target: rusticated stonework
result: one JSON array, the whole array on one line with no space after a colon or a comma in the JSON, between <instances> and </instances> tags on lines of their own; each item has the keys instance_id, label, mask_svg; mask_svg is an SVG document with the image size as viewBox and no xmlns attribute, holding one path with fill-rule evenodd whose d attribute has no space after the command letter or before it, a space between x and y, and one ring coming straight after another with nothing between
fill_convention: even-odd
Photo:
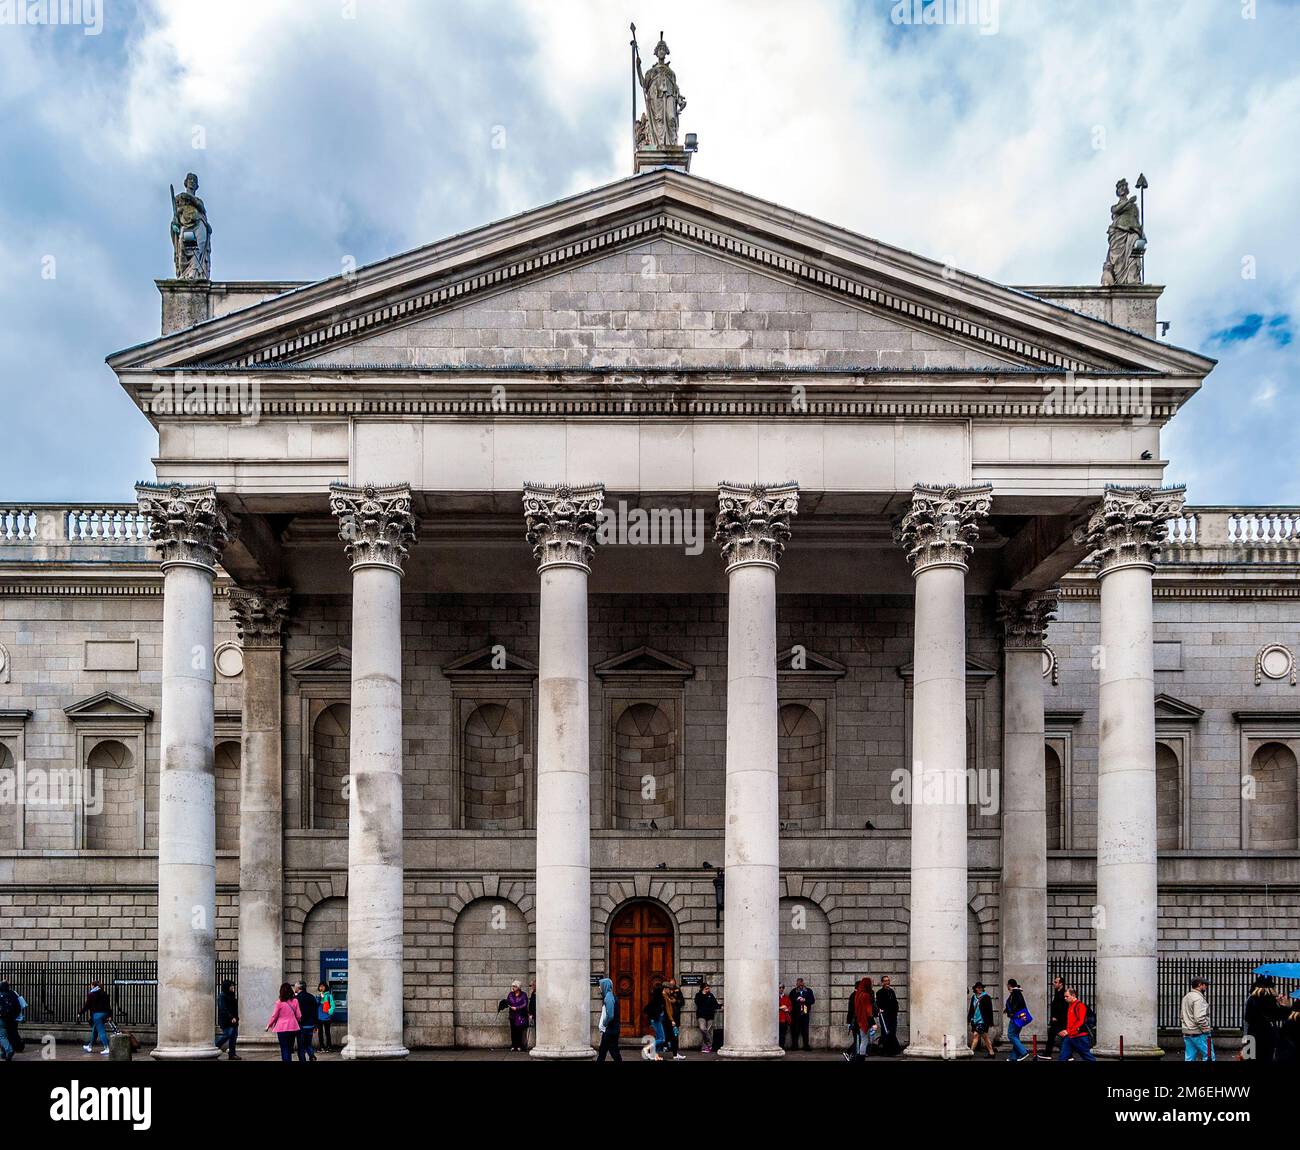
<instances>
[{"instance_id":1,"label":"rusticated stonework","mask_svg":"<svg viewBox=\"0 0 1300 1150\"><path fill-rule=\"evenodd\" d=\"M281 632L288 613L291 592L287 589L247 589L231 587L228 595L231 614L238 630L242 646L246 648L279 648L281 644Z\"/></svg>"},{"instance_id":2,"label":"rusticated stonework","mask_svg":"<svg viewBox=\"0 0 1300 1150\"><path fill-rule=\"evenodd\" d=\"M1151 566L1166 539L1166 522L1182 513L1186 487L1162 487L1107 485L1100 504L1091 516L1080 538L1092 549L1091 558L1099 564L1101 576L1119 567L1137 564Z\"/></svg>"},{"instance_id":3,"label":"rusticated stonework","mask_svg":"<svg viewBox=\"0 0 1300 1150\"><path fill-rule=\"evenodd\" d=\"M540 569L559 564L580 567L589 571L604 498L604 488L602 484L552 486L526 483L523 490L523 502L526 525L526 539L532 546Z\"/></svg>"},{"instance_id":4,"label":"rusticated stonework","mask_svg":"<svg viewBox=\"0 0 1300 1150\"><path fill-rule=\"evenodd\" d=\"M775 485L742 485L723 483L719 485L719 502L715 538L721 548L728 569L746 563L763 563L776 567L791 533L790 521L797 513L799 492L797 483L789 482Z\"/></svg>"},{"instance_id":5,"label":"rusticated stonework","mask_svg":"<svg viewBox=\"0 0 1300 1150\"><path fill-rule=\"evenodd\" d=\"M999 592L998 597L998 618L1003 631L1005 648L1026 650L1044 648L1046 641L1047 626L1056 616L1058 601L1055 589L1048 591Z\"/></svg>"},{"instance_id":6,"label":"rusticated stonework","mask_svg":"<svg viewBox=\"0 0 1300 1150\"><path fill-rule=\"evenodd\" d=\"M150 517L149 536L160 552L162 565L185 564L199 566L215 571L223 550L236 534L236 521L220 506L215 485L193 485L140 483L135 486L139 510Z\"/></svg>"},{"instance_id":7,"label":"rusticated stonework","mask_svg":"<svg viewBox=\"0 0 1300 1150\"><path fill-rule=\"evenodd\" d=\"M339 537L345 542L345 550L354 567L370 565L386 566L401 571L410 548L416 541L417 522L411 510L410 485L400 484L382 486L370 485L353 487L334 483L330 489L330 508L340 522Z\"/></svg>"},{"instance_id":8,"label":"rusticated stonework","mask_svg":"<svg viewBox=\"0 0 1300 1150\"><path fill-rule=\"evenodd\" d=\"M912 506L896 525L895 538L907 548L907 557L914 575L931 566L964 566L977 538L979 521L987 516L991 505L991 485L956 486L950 485L937 486L917 484L913 489Z\"/></svg>"}]
</instances>

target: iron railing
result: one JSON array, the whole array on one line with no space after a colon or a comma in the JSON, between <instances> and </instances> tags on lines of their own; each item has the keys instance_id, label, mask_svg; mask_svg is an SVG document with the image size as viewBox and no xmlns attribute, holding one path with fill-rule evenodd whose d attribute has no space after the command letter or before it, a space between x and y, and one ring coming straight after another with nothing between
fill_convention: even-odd
<instances>
[{"instance_id":1,"label":"iron railing","mask_svg":"<svg viewBox=\"0 0 1300 1150\"><path fill-rule=\"evenodd\" d=\"M109 996L115 1020L119 1025L147 1029L155 1028L157 1023L157 961L151 960L41 962L28 960L0 963L0 973L28 1003L24 1023L31 1026L75 1026L89 1023L88 1016L77 1017L92 981L98 981ZM221 983L227 979L237 981L237 961L217 960L213 1004L215 1025L216 996Z\"/></svg>"},{"instance_id":2,"label":"iron railing","mask_svg":"<svg viewBox=\"0 0 1300 1150\"><path fill-rule=\"evenodd\" d=\"M1213 1027L1230 1031L1240 1030L1244 1005L1254 981L1254 969L1265 962L1294 961L1294 956L1208 956L1178 955L1161 957L1158 962L1157 986L1151 991L1157 996L1158 1025L1161 1030L1180 1030L1180 1004L1194 977L1206 978L1209 983L1208 999ZM1049 976L1060 975L1067 985L1075 986L1083 1000L1090 1005L1096 1005L1096 980L1094 955L1052 955L1049 959Z\"/></svg>"}]
</instances>

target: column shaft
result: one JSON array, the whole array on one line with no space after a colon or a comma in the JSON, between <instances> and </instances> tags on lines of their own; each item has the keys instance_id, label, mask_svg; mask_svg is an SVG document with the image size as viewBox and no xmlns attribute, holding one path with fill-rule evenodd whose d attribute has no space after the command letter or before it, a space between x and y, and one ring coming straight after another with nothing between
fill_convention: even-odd
<instances>
[{"instance_id":1,"label":"column shaft","mask_svg":"<svg viewBox=\"0 0 1300 1150\"><path fill-rule=\"evenodd\" d=\"M230 597L231 612L239 628L243 652L242 750L240 772L238 990L248 1021L241 1027L240 1042L273 1045L277 1039L254 1022L263 1009L269 1011L286 976L283 933L283 860L281 626L288 604L288 591L260 592L231 588ZM314 986L313 972L306 970L302 976Z\"/></svg>"},{"instance_id":2,"label":"column shaft","mask_svg":"<svg viewBox=\"0 0 1300 1150\"><path fill-rule=\"evenodd\" d=\"M1158 1049L1156 988L1158 979L1157 839L1151 568L1135 564L1106 573L1101 582L1101 646L1097 812L1097 1004L1099 1052L1116 1054L1122 1036L1127 1057L1153 1056Z\"/></svg>"},{"instance_id":3,"label":"column shaft","mask_svg":"<svg viewBox=\"0 0 1300 1150\"><path fill-rule=\"evenodd\" d=\"M591 1058L591 989L590 805L587 571L576 565L544 567L540 575L539 696L536 844L536 956L539 1002L535 1056L546 1058Z\"/></svg>"},{"instance_id":4,"label":"column shaft","mask_svg":"<svg viewBox=\"0 0 1300 1150\"><path fill-rule=\"evenodd\" d=\"M1046 793L1044 756L1043 633L1056 599L1032 595L1004 597L1005 649L1003 727L1001 931L1002 987L1010 977L1018 981L1034 1021L1020 1032L1027 1046L1035 1035L1046 1039L1048 1014L1048 951Z\"/></svg>"},{"instance_id":5,"label":"column shaft","mask_svg":"<svg viewBox=\"0 0 1300 1150\"><path fill-rule=\"evenodd\" d=\"M932 566L916 575L913 698L911 841L910 952L908 997L910 1032L909 1054L926 1057L955 1057L967 1054L964 1025L967 997L967 823L964 569L956 566Z\"/></svg>"},{"instance_id":6,"label":"column shaft","mask_svg":"<svg viewBox=\"0 0 1300 1150\"><path fill-rule=\"evenodd\" d=\"M353 568L353 592L348 880L348 957L349 961L348 1040L343 1055L352 1058L398 1058L408 1053L403 1043L403 853L401 607L401 574L392 568L374 565Z\"/></svg>"}]
</instances>

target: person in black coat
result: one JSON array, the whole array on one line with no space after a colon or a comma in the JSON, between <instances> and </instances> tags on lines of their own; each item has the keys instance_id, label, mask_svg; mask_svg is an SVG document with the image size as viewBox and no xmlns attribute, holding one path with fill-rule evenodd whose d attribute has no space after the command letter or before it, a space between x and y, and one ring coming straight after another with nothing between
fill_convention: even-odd
<instances>
[{"instance_id":1,"label":"person in black coat","mask_svg":"<svg viewBox=\"0 0 1300 1150\"><path fill-rule=\"evenodd\" d=\"M899 1054L902 1050L897 1037L897 1022L899 1007L897 995L892 987L890 976L886 975L881 978L881 985L876 994L876 1007L881 1030L879 1045L881 1054L892 1056Z\"/></svg>"},{"instance_id":2,"label":"person in black coat","mask_svg":"<svg viewBox=\"0 0 1300 1150\"><path fill-rule=\"evenodd\" d=\"M313 1032L318 1022L319 1013L319 1001L307 990L304 983L300 981L295 984L295 997L301 1013L300 1028L298 1036L298 1061L317 1061L317 1056L312 1047Z\"/></svg>"},{"instance_id":3,"label":"person in black coat","mask_svg":"<svg viewBox=\"0 0 1300 1150\"><path fill-rule=\"evenodd\" d=\"M994 1012L993 1001L981 982L977 982L972 989L972 995L968 1009L968 1023L971 1034L970 1046L973 1055L982 1040L990 1058L995 1057L991 1039L991 1033L994 1022Z\"/></svg>"},{"instance_id":4,"label":"person in black coat","mask_svg":"<svg viewBox=\"0 0 1300 1150\"><path fill-rule=\"evenodd\" d=\"M1051 1060L1053 1047L1059 1033L1067 1028L1068 1004L1065 997L1065 985L1062 977L1056 976L1053 980L1053 992L1049 1009L1049 1024L1047 1029L1045 1058Z\"/></svg>"},{"instance_id":5,"label":"person in black coat","mask_svg":"<svg viewBox=\"0 0 1300 1150\"><path fill-rule=\"evenodd\" d=\"M809 1036L811 1017L811 1010L816 1000L812 989L805 985L804 979L798 978L794 989L790 994L792 1013L792 1035L791 1050L798 1050L802 1038L804 1050L811 1050Z\"/></svg>"},{"instance_id":6,"label":"person in black coat","mask_svg":"<svg viewBox=\"0 0 1300 1150\"><path fill-rule=\"evenodd\" d=\"M218 998L217 1011L218 1025L222 1033L215 1043L218 1048L226 1048L228 1060L241 1060L235 1051L238 1035L238 1018L239 1010L235 984L230 980L224 980Z\"/></svg>"},{"instance_id":7,"label":"person in black coat","mask_svg":"<svg viewBox=\"0 0 1300 1150\"><path fill-rule=\"evenodd\" d=\"M0 980L0 1052L3 1056L3 1060L7 1062L12 1060L16 1052L21 1052L23 1044L18 1033L18 1017L21 1012L21 1006L17 995L11 988L7 980Z\"/></svg>"},{"instance_id":8,"label":"person in black coat","mask_svg":"<svg viewBox=\"0 0 1300 1150\"><path fill-rule=\"evenodd\" d=\"M1243 1020L1247 1038L1253 1041L1253 1057L1257 1062L1273 1062L1277 1045L1277 1025L1291 1013L1291 999L1277 997L1272 976L1262 975L1256 978L1254 986L1246 1002L1243 1014Z\"/></svg>"}]
</instances>

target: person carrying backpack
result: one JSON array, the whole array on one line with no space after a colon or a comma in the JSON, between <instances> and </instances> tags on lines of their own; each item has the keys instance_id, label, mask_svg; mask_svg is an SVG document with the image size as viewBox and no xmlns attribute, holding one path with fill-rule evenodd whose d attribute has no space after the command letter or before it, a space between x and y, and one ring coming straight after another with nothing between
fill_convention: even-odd
<instances>
[{"instance_id":1,"label":"person carrying backpack","mask_svg":"<svg viewBox=\"0 0 1300 1150\"><path fill-rule=\"evenodd\" d=\"M335 1007L333 995L326 983L322 982L318 984L318 1025L321 1035L318 1049L327 1052L333 1051L331 1026Z\"/></svg>"},{"instance_id":2,"label":"person carrying backpack","mask_svg":"<svg viewBox=\"0 0 1300 1150\"><path fill-rule=\"evenodd\" d=\"M1092 1051L1092 1037L1089 1025L1088 1008L1078 997L1075 988L1066 986L1065 997L1067 1004L1067 1020L1065 1029L1058 1035L1063 1040L1058 1061L1067 1061L1077 1054L1082 1060L1095 1062L1096 1058Z\"/></svg>"}]
</instances>

